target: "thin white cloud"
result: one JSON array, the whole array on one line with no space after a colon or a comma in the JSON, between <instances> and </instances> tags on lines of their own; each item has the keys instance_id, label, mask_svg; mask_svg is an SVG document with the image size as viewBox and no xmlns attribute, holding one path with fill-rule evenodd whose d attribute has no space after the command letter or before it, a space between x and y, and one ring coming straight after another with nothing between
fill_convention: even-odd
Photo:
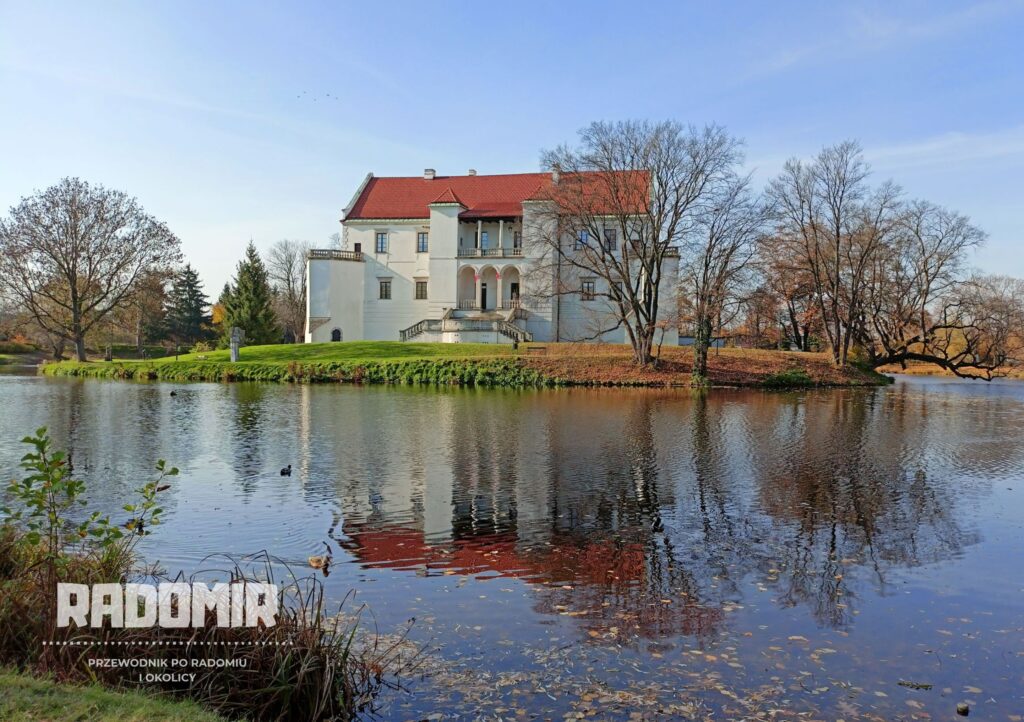
<instances>
[{"instance_id":1,"label":"thin white cloud","mask_svg":"<svg viewBox=\"0 0 1024 722\"><path fill-rule=\"evenodd\" d=\"M909 39L932 39L954 34L972 26L992 21L1024 8L1022 0L993 0L989 2L967 4L962 8L944 15L897 18L878 12L869 12L861 8L853 8L850 12L849 35L874 43L875 47L893 42L903 42Z\"/></svg>"},{"instance_id":2,"label":"thin white cloud","mask_svg":"<svg viewBox=\"0 0 1024 722\"><path fill-rule=\"evenodd\" d=\"M951 132L916 141L865 149L865 156L877 169L889 172L937 166L962 166L984 162L1009 161L1016 163L1024 161L1024 125L989 132L979 133Z\"/></svg>"},{"instance_id":3,"label":"thin white cloud","mask_svg":"<svg viewBox=\"0 0 1024 722\"><path fill-rule=\"evenodd\" d=\"M869 11L862 8L853 8L845 12L845 17L837 20L837 26L822 32L819 41L788 47L775 48L756 59L742 81L750 81L779 74L808 63L832 62L882 50L891 45L933 40L963 32L976 26L992 22L1011 14L1024 11L1024 0L992 0L988 2L966 5L961 9L941 15L920 15L909 17L896 17L877 8Z\"/></svg>"}]
</instances>

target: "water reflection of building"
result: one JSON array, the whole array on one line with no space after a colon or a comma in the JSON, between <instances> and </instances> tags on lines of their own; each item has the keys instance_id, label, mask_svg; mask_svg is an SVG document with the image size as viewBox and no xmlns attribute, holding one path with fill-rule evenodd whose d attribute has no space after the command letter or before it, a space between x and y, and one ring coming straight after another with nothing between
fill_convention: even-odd
<instances>
[{"instance_id":1,"label":"water reflection of building","mask_svg":"<svg viewBox=\"0 0 1024 722\"><path fill-rule=\"evenodd\" d=\"M307 494L332 498L340 510L335 536L356 561L367 566L520 578L537 583L537 608L581 615L588 624L632 618L640 635L677 632L708 633L722 622L722 609L743 596L745 583L755 582L774 589L777 603L807 606L820 622L839 627L848 623L860 584L884 584L886 569L949 557L977 538L953 522L958 489L921 466L920 449L937 443L929 433L891 416L873 392L785 395L746 393L692 396L677 392L570 391L557 393L362 389L314 395L307 406L322 433L314 434L309 458L332 461L328 485L307 489Z\"/></svg>"}]
</instances>

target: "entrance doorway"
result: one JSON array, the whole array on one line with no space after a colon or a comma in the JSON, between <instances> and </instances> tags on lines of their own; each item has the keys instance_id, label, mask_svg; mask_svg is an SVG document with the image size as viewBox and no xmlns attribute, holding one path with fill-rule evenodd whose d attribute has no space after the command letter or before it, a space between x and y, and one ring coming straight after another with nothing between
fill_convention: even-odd
<instances>
[{"instance_id":1,"label":"entrance doorway","mask_svg":"<svg viewBox=\"0 0 1024 722\"><path fill-rule=\"evenodd\" d=\"M487 283L481 283L481 288L480 307L482 311L487 309Z\"/></svg>"}]
</instances>

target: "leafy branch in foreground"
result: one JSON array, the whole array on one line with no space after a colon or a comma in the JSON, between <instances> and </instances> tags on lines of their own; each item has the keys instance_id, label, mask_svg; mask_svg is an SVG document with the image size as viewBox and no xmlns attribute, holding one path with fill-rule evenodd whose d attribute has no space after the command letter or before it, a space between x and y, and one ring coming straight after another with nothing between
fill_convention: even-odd
<instances>
[{"instance_id":1,"label":"leafy branch in foreground","mask_svg":"<svg viewBox=\"0 0 1024 722\"><path fill-rule=\"evenodd\" d=\"M360 711L372 712L378 692L385 687L399 688L401 675L412 672L419 663L419 648L406 642L404 633L390 637L360 630L360 615L329 614L324 586L316 577L298 578L283 561L264 553L203 570L200 574L234 582L255 581L274 583L274 569L283 570L289 582L280 587L276 624L220 628L215 611L208 608L200 626L181 627L56 626L56 583L89 585L127 582L147 575L166 580L164 573L138 570L134 545L160 521L159 496L169 488L166 479L179 471L159 461L157 478L138 489L140 500L122 506L132 517L120 527L100 512L84 513L86 484L74 478L66 453L55 449L44 427L23 440L32 447L20 464L29 473L7 486L8 504L0 509L0 667L52 675L54 679L97 682L112 688L131 684L117 668L101 669L88 664L96 655L114 657L127 654L157 665L171 665L185 654L196 670L188 678L137 682L155 693L190 699L231 718L291 720L351 719Z\"/></svg>"},{"instance_id":2,"label":"leafy branch in foreground","mask_svg":"<svg viewBox=\"0 0 1024 722\"><path fill-rule=\"evenodd\" d=\"M72 477L72 469L64 452L53 448L45 427L41 427L31 436L24 437L21 441L34 449L23 456L20 466L29 473L24 478L12 480L7 488L8 494L21 507L2 506L0 510L5 516L3 523L20 526L25 533L21 538L24 543L34 545L44 544L44 559L58 567L67 565L69 550L89 539L104 549L121 542L127 547L135 546L131 536L127 536L125 530L140 536L147 534L146 527L159 524L163 509L158 506L157 495L170 488L163 480L179 473L177 467L168 467L163 459L156 463L157 479L136 490L142 498L138 503L124 505L124 510L137 515L121 527L110 522L110 517L96 510L77 523L72 520L74 509L85 506L85 483Z\"/></svg>"}]
</instances>

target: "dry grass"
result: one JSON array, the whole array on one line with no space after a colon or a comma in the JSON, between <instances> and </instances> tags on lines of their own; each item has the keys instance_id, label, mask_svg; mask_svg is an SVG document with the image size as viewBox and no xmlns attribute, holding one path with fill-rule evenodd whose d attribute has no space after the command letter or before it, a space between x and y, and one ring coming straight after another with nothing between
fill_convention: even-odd
<instances>
[{"instance_id":1,"label":"dry grass","mask_svg":"<svg viewBox=\"0 0 1024 722\"><path fill-rule=\"evenodd\" d=\"M891 364L878 368L879 372L890 374L898 374L932 376L940 376L952 378L956 376L952 372L932 364L916 362L907 364L906 368L902 368L899 364ZM1024 366L1015 366L1006 369L1002 377L1010 379L1024 380Z\"/></svg>"},{"instance_id":2,"label":"dry grass","mask_svg":"<svg viewBox=\"0 0 1024 722\"><path fill-rule=\"evenodd\" d=\"M640 385L690 386L693 361L692 348L668 347L663 349L657 368L640 368L633 365L630 348L621 344L546 344L546 353L542 355L525 354L526 364L547 376L559 379L571 379L574 383ZM709 380L712 385L751 386L763 385L774 376L803 372L815 385L828 386L875 385L883 381L878 375L853 367L835 368L826 354L747 349L721 348L709 352Z\"/></svg>"}]
</instances>

